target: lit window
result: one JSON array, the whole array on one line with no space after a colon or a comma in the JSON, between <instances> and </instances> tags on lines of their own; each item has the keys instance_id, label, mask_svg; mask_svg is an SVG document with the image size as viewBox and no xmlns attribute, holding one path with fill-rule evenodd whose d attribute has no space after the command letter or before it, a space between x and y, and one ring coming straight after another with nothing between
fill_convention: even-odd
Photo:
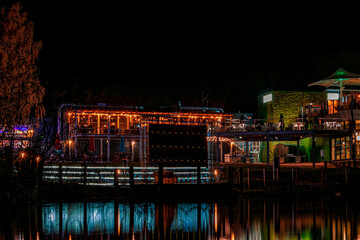
<instances>
[{"instance_id":1,"label":"lit window","mask_svg":"<svg viewBox=\"0 0 360 240\"><path fill-rule=\"evenodd\" d=\"M339 98L339 93L329 93L331 92L327 93L327 99L330 100L338 100Z\"/></svg>"},{"instance_id":2,"label":"lit window","mask_svg":"<svg viewBox=\"0 0 360 240\"><path fill-rule=\"evenodd\" d=\"M265 103L269 102L273 100L272 94L268 94L264 96L263 97L263 103Z\"/></svg>"}]
</instances>

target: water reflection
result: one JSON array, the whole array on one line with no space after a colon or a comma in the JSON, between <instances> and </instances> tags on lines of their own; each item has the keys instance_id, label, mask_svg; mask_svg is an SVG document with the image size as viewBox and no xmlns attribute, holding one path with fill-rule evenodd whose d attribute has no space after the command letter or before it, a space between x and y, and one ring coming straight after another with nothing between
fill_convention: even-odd
<instances>
[{"instance_id":1,"label":"water reflection","mask_svg":"<svg viewBox=\"0 0 360 240\"><path fill-rule=\"evenodd\" d=\"M87 202L89 203L59 203L44 205L42 207L42 229L44 236L58 236L61 238L67 238L71 235L73 240L75 236L96 236L101 235L107 237L122 237L129 238L138 237L146 239L159 238L166 238L171 235L175 234L192 233L206 234L209 227L211 218L210 214L213 207L213 203L185 203L173 204L143 203L139 204L110 202L102 203L97 202L95 203Z\"/></svg>"},{"instance_id":2,"label":"water reflection","mask_svg":"<svg viewBox=\"0 0 360 240\"><path fill-rule=\"evenodd\" d=\"M0 225L0 239L356 239L360 237L357 210L357 202L338 198L329 199L321 198L283 199L241 198L229 202L191 203L164 203L160 202L146 203L119 202L115 201L103 202L68 202L43 204L39 206L30 205L24 206L6 206L1 208Z\"/></svg>"}]
</instances>

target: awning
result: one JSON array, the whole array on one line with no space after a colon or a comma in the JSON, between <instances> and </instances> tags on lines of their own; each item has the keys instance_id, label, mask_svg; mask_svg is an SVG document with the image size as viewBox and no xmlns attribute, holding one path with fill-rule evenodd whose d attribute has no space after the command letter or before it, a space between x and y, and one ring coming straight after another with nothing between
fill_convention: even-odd
<instances>
[{"instance_id":1,"label":"awning","mask_svg":"<svg viewBox=\"0 0 360 240\"><path fill-rule=\"evenodd\" d=\"M322 80L310 84L307 86L314 86L316 85L326 87L326 88L335 86L340 87L348 85L351 86L360 86L360 74L355 74L347 71L342 68L338 68L333 74Z\"/></svg>"},{"instance_id":2,"label":"awning","mask_svg":"<svg viewBox=\"0 0 360 240\"><path fill-rule=\"evenodd\" d=\"M317 82L312 83L307 86L316 86L314 85L322 86L327 88L332 87L339 87L340 94L339 97L339 104L342 105L342 101L341 101L343 93L344 87L345 86L360 86L360 74L355 74L347 71L342 68L338 68L333 74L326 78Z\"/></svg>"}]
</instances>

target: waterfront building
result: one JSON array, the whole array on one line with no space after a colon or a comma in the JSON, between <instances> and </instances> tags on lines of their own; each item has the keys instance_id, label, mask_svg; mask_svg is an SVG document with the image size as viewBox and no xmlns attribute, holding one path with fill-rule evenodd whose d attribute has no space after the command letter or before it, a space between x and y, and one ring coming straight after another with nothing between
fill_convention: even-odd
<instances>
[{"instance_id":1,"label":"waterfront building","mask_svg":"<svg viewBox=\"0 0 360 240\"><path fill-rule=\"evenodd\" d=\"M320 134L314 137L316 144L312 144L311 136L302 138L298 143L291 141L274 141L270 142L270 158L274 158L278 157L286 161L286 156L302 155L302 161L311 161L313 153L316 162L323 161L347 161L360 158L360 75L349 72L339 67L333 74L326 78L317 82L309 84L309 87L317 85L325 87L325 91L319 92L287 91L274 91L258 96L258 113L260 118L264 119L268 122L276 122L283 114L284 122L284 126L286 130L298 130L331 131L335 130L334 132L325 136ZM266 148L263 143L262 148L262 160L264 157Z\"/></svg>"},{"instance_id":2,"label":"waterfront building","mask_svg":"<svg viewBox=\"0 0 360 240\"><path fill-rule=\"evenodd\" d=\"M150 164L172 166L186 166L205 165L214 160L214 139L208 134L222 128L233 118L233 114L227 114L220 108L196 107L177 106L172 108L163 108L157 111L145 111L142 107L114 106L107 106L106 104L90 105L63 104L59 109L58 116L58 132L62 146L62 153L69 159L87 159L97 162L121 162L126 164L131 161L143 164Z\"/></svg>"},{"instance_id":3,"label":"waterfront building","mask_svg":"<svg viewBox=\"0 0 360 240\"><path fill-rule=\"evenodd\" d=\"M292 131L311 130L320 129L319 123L320 111L325 106L327 93L325 92L286 91L272 91L265 94L258 96L258 114L259 118L270 124L275 124L277 130ZM282 162L293 162L297 160L303 162L312 161L313 147L311 134L303 137L299 137L298 142L293 140L280 140L275 138L269 143L270 159L278 158ZM315 137L316 145L316 162L323 161L329 161L329 142L328 137L317 136ZM261 144L261 160L266 162L266 154L267 148L266 144ZM320 153L321 148L327 153L322 157ZM283 122L279 119L283 117Z\"/></svg>"},{"instance_id":4,"label":"waterfront building","mask_svg":"<svg viewBox=\"0 0 360 240\"><path fill-rule=\"evenodd\" d=\"M343 121L341 128L349 130L349 134L343 137L331 136L329 140L330 142L330 160L335 161L345 161L359 159L360 157L360 74L354 74L342 68L338 68L333 74L322 80L309 84L309 86L320 86L325 87L326 101L321 112L325 112L325 119L340 119Z\"/></svg>"},{"instance_id":5,"label":"waterfront building","mask_svg":"<svg viewBox=\"0 0 360 240\"><path fill-rule=\"evenodd\" d=\"M32 124L29 124L25 125L16 125L9 127L0 126L0 149L4 149L6 147L11 147L13 150L18 151L27 148L30 144L30 142L34 134L36 128Z\"/></svg>"},{"instance_id":6,"label":"waterfront building","mask_svg":"<svg viewBox=\"0 0 360 240\"><path fill-rule=\"evenodd\" d=\"M340 68L332 75L318 82L313 83L308 86L319 85L325 87L324 91L315 92L301 91L272 91L258 96L258 117L248 122L233 120L228 128L223 129L215 134L219 139L223 138L231 142L229 154L230 162L264 162L277 164L277 162L309 162L334 161L340 163L346 161L355 160L360 157L360 75L350 73ZM250 143L256 143L258 157L250 152ZM215 151L222 153L222 147L219 143Z\"/></svg>"},{"instance_id":7,"label":"waterfront building","mask_svg":"<svg viewBox=\"0 0 360 240\"><path fill-rule=\"evenodd\" d=\"M274 160L281 162L297 162L346 161L360 158L360 75L351 73L339 68L334 74L309 86L319 85L325 87L324 91L315 92L303 91L272 91L258 96L258 117L254 119L252 113L226 113L220 108L194 107L174 106L151 111L147 111L140 107L96 105L84 105L64 104L58 109L58 130L61 146L61 153L67 159L90 159L96 162L138 162L144 164L180 166L206 165L213 162L228 163L245 162L249 163L262 162L270 163Z\"/></svg>"}]
</instances>

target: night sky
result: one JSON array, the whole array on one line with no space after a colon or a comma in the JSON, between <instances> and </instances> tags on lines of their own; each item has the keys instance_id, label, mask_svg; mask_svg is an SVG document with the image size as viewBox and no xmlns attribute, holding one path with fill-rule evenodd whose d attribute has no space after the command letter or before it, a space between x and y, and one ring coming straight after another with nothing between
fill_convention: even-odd
<instances>
[{"instance_id":1,"label":"night sky","mask_svg":"<svg viewBox=\"0 0 360 240\"><path fill-rule=\"evenodd\" d=\"M29 18L35 25L35 38L43 41L43 48L40 54L40 78L47 90L45 103L50 112L62 101L87 103L106 102L113 105L142 105L150 109L162 105L175 105L179 99L183 105L201 105L202 94L208 95L209 107L220 107L230 112L248 112L257 113L257 96L272 90L295 90L318 91L322 88L307 87L307 84L320 80L332 74L340 66L351 72L360 73L360 49L357 34L359 30L357 17L351 13L351 6L337 6L332 10L303 6L264 6L259 3L237 6L212 6L142 5L138 3L132 6L118 5L96 1L71 1L23 1L24 9L29 12Z\"/></svg>"}]
</instances>

